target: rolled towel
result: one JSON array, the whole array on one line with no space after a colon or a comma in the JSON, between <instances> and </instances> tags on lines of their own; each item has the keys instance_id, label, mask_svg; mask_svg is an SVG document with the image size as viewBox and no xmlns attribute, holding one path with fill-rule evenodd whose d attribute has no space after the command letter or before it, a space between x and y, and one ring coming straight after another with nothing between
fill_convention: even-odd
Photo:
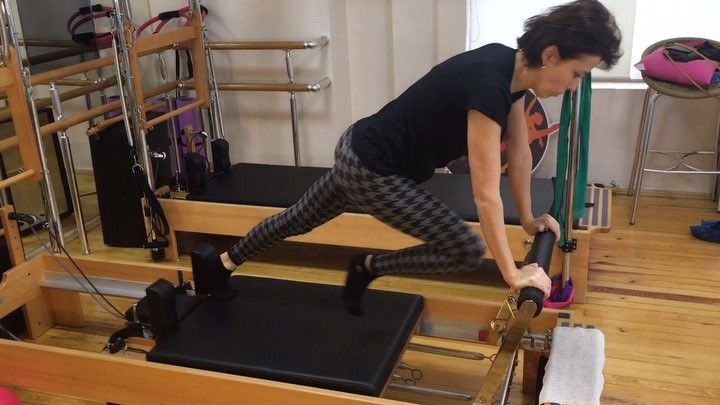
<instances>
[{"instance_id":1,"label":"rolled towel","mask_svg":"<svg viewBox=\"0 0 720 405\"><path fill-rule=\"evenodd\" d=\"M604 349L604 336L600 330L575 327L556 327L553 332L551 352L546 366L542 389L539 396L539 404L547 403L581 405L589 405L600 404L600 398L604 384L603 369L605 360Z\"/></svg>"}]
</instances>

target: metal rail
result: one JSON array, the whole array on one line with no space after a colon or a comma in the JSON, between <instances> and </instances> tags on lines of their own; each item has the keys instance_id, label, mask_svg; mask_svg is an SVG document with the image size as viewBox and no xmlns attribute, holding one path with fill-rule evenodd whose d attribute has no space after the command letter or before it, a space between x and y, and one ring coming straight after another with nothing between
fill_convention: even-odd
<instances>
[{"instance_id":1,"label":"metal rail","mask_svg":"<svg viewBox=\"0 0 720 405\"><path fill-rule=\"evenodd\" d=\"M308 41L238 41L216 42L211 42L207 44L207 47L212 50L292 50L313 49L325 46L330 42L327 36L322 36L314 40Z\"/></svg>"},{"instance_id":2,"label":"metal rail","mask_svg":"<svg viewBox=\"0 0 720 405\"><path fill-rule=\"evenodd\" d=\"M220 111L219 102L216 92L221 91L255 91L288 92L289 94L294 160L295 166L301 166L299 123L296 92L317 92L331 85L331 79L327 77L313 83L296 83L291 51L313 49L323 47L329 43L329 39L325 35L311 41L246 41L224 42L206 42L206 50L225 51L234 50L285 50L285 59L288 83L217 83L215 76L212 58L212 52L206 51L206 61L209 66L209 81L211 85L211 101L214 105L217 112ZM221 134L223 131L221 117L218 113L210 114L215 126L219 125Z\"/></svg>"}]
</instances>

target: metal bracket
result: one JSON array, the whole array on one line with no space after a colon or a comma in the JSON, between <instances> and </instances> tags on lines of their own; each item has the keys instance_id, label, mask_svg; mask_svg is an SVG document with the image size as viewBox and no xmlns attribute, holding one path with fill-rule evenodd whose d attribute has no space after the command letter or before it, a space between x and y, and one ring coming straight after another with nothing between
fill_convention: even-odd
<instances>
[{"instance_id":1,"label":"metal bracket","mask_svg":"<svg viewBox=\"0 0 720 405\"><path fill-rule=\"evenodd\" d=\"M563 244L560 248L563 252L568 253L575 251L577 248L577 239L575 238L570 239L572 240L567 240L565 244Z\"/></svg>"}]
</instances>

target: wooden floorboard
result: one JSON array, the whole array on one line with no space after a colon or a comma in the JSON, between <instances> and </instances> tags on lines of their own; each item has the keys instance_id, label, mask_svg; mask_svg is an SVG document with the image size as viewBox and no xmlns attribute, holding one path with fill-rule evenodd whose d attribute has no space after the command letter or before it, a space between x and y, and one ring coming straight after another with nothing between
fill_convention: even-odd
<instances>
[{"instance_id":1,"label":"wooden floorboard","mask_svg":"<svg viewBox=\"0 0 720 405\"><path fill-rule=\"evenodd\" d=\"M642 197L636 226L627 224L632 200L627 196L615 195L613 199L613 228L611 232L594 234L591 242L588 303L572 307L584 313L584 320L604 332L606 341L603 404L720 404L720 249L720 245L696 240L689 234L688 226L699 223L701 219L720 219L712 201L694 198L666 197ZM338 284L344 282L343 266L355 250L281 243L240 268L244 274ZM502 299L507 290L495 283L489 287L482 277L465 276L422 278L400 277L380 278L374 288L399 289L420 293L449 294L457 296ZM56 327L38 339L40 343L98 351L109 334L123 323L103 312L91 299L83 297L88 326L80 330ZM416 366L423 366L428 381L439 386L475 390L487 365L464 361L451 361L426 354L409 352L405 358ZM147 252L140 249L120 249L103 246L99 228L91 232L91 248L95 256L147 261ZM56 396L20 391L24 404L83 404L87 402ZM390 397L432 404L461 402L419 398L412 395L389 391ZM523 397L514 389L511 403L533 403L531 398ZM68 243L72 252L79 252L78 241ZM455 342L464 349L481 350L476 346ZM130 301L114 300L123 310ZM188 266L190 261L184 255L179 265ZM29 237L27 247L34 243Z\"/></svg>"}]
</instances>

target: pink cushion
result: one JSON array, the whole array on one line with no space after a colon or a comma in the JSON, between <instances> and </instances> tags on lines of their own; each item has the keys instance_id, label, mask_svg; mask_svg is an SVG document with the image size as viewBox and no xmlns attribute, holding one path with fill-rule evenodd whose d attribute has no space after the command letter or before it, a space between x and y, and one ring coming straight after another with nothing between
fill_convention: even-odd
<instances>
[{"instance_id":1,"label":"pink cushion","mask_svg":"<svg viewBox=\"0 0 720 405\"><path fill-rule=\"evenodd\" d=\"M10 390L6 388L0 387L0 405L20 405L20 402L16 396Z\"/></svg>"},{"instance_id":2,"label":"pink cushion","mask_svg":"<svg viewBox=\"0 0 720 405\"><path fill-rule=\"evenodd\" d=\"M663 53L664 48L661 47L645 56L638 65L642 64L645 68L638 66L638 68L650 77L661 80L681 84L694 85L678 68L679 67L699 85L705 87L709 86L714 73L718 66L718 63L701 59L685 62L675 62L676 66Z\"/></svg>"}]
</instances>

